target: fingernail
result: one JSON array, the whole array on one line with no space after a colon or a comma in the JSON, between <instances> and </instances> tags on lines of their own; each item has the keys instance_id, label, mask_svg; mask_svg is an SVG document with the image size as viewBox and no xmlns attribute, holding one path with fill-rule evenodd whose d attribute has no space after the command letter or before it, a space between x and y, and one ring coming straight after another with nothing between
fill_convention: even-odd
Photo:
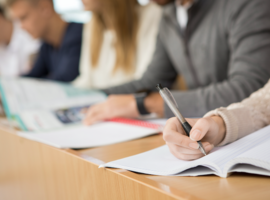
<instances>
[{"instance_id":1,"label":"fingernail","mask_svg":"<svg viewBox=\"0 0 270 200\"><path fill-rule=\"evenodd\" d=\"M194 149L199 149L199 144L197 143L190 143L189 146Z\"/></svg>"},{"instance_id":2,"label":"fingernail","mask_svg":"<svg viewBox=\"0 0 270 200\"><path fill-rule=\"evenodd\" d=\"M199 140L201 135L201 131L198 130L194 130L191 135L190 138L190 139L194 141L198 141Z\"/></svg>"}]
</instances>

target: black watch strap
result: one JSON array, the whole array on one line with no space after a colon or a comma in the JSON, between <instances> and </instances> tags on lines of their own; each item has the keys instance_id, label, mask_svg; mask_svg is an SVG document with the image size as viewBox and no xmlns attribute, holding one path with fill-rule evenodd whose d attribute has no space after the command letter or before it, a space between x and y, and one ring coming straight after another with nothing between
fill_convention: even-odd
<instances>
[{"instance_id":1,"label":"black watch strap","mask_svg":"<svg viewBox=\"0 0 270 200\"><path fill-rule=\"evenodd\" d=\"M144 105L144 100L148 95L148 93L139 93L141 94L136 94L135 97L137 105L137 108L139 112L141 115L145 115L150 114L146 109Z\"/></svg>"}]
</instances>

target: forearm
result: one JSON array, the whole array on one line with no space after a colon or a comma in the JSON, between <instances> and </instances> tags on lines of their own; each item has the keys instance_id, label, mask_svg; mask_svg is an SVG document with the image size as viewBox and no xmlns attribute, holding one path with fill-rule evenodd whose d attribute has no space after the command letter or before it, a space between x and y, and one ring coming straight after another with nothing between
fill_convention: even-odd
<instances>
[{"instance_id":1,"label":"forearm","mask_svg":"<svg viewBox=\"0 0 270 200\"><path fill-rule=\"evenodd\" d=\"M216 144L213 145L217 145L222 144L220 143L224 140L226 133L226 126L224 121L223 118L222 118L219 116L212 116L211 118L213 119L219 128L218 129L219 131L217 132L216 139Z\"/></svg>"},{"instance_id":2,"label":"forearm","mask_svg":"<svg viewBox=\"0 0 270 200\"><path fill-rule=\"evenodd\" d=\"M223 120L225 124L226 128L226 135L224 139L220 145L224 145L228 143L232 142L249 134L269 124L270 124L270 113L266 111L270 102L270 98L268 97L270 92L270 81L264 88L252 94L251 96L240 103L233 104L226 108L220 108L210 112L205 115L205 117L210 116L220 116Z\"/></svg>"},{"instance_id":3,"label":"forearm","mask_svg":"<svg viewBox=\"0 0 270 200\"><path fill-rule=\"evenodd\" d=\"M101 90L104 92L109 95L114 94L132 94L142 90L149 89L150 89L148 85L142 84L141 81L131 81L131 82L117 86Z\"/></svg>"}]
</instances>

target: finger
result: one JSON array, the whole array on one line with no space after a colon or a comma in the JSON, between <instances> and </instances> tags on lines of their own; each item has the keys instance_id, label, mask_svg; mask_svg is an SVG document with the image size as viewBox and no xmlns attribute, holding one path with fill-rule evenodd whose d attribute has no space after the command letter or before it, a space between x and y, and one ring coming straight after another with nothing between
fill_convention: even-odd
<instances>
[{"instance_id":1,"label":"finger","mask_svg":"<svg viewBox=\"0 0 270 200\"><path fill-rule=\"evenodd\" d=\"M176 117L172 117L174 118L169 118L171 119L167 120L166 125L164 131L165 132L167 130L181 131L182 129L182 127L179 121Z\"/></svg>"},{"instance_id":2,"label":"finger","mask_svg":"<svg viewBox=\"0 0 270 200\"><path fill-rule=\"evenodd\" d=\"M180 154L180 153L182 154L195 155L200 153L201 152L197 149L190 149L183 147L173 144L169 143L166 143L172 151L176 152Z\"/></svg>"},{"instance_id":3,"label":"finger","mask_svg":"<svg viewBox=\"0 0 270 200\"><path fill-rule=\"evenodd\" d=\"M98 122L106 120L104 117L104 115L100 114L98 114L94 116L89 119L85 124L85 125L89 125L87 126L92 125Z\"/></svg>"},{"instance_id":4,"label":"finger","mask_svg":"<svg viewBox=\"0 0 270 200\"><path fill-rule=\"evenodd\" d=\"M183 134L181 135L186 135L185 132L182 127L179 121L176 117L172 118L171 118L168 120L167 121L163 131L163 135L165 135L165 139L167 135L173 134L174 136L174 134L178 135Z\"/></svg>"},{"instance_id":5,"label":"finger","mask_svg":"<svg viewBox=\"0 0 270 200\"><path fill-rule=\"evenodd\" d=\"M101 112L100 111L101 109L99 105L95 106L94 106L90 108L89 109L83 122L86 125L90 125L94 123L95 121L96 123L96 120L98 116L98 114L99 116Z\"/></svg>"},{"instance_id":6,"label":"finger","mask_svg":"<svg viewBox=\"0 0 270 200\"><path fill-rule=\"evenodd\" d=\"M173 144L190 149L195 149L190 145L192 142L193 146L194 146L198 145L198 143L191 140L189 137L178 132L176 131L170 130L168 131L164 131L163 138L166 142Z\"/></svg>"},{"instance_id":7,"label":"finger","mask_svg":"<svg viewBox=\"0 0 270 200\"><path fill-rule=\"evenodd\" d=\"M201 118L203 119L199 119L193 127L191 131L190 136L191 140L196 141L200 141L206 134L209 130L211 125L211 121L207 118Z\"/></svg>"},{"instance_id":8,"label":"finger","mask_svg":"<svg viewBox=\"0 0 270 200\"><path fill-rule=\"evenodd\" d=\"M169 147L172 154L179 159L184 160L194 160L200 158L204 156L205 155L198 150L192 150L177 146L178 145L168 144ZM207 154L212 150L214 146L208 143L204 143L204 148L207 153Z\"/></svg>"},{"instance_id":9,"label":"finger","mask_svg":"<svg viewBox=\"0 0 270 200\"><path fill-rule=\"evenodd\" d=\"M80 113L87 114L87 111L90 109L88 108L84 108L80 110Z\"/></svg>"},{"instance_id":10,"label":"finger","mask_svg":"<svg viewBox=\"0 0 270 200\"><path fill-rule=\"evenodd\" d=\"M199 145L196 145L196 149L195 147L187 148L173 144L169 143L165 143L170 147L173 148L175 151L180 152L184 154L194 154L203 153L198 149ZM214 146L208 142L204 142L202 143L204 150L205 148L206 153L208 153L212 150Z\"/></svg>"}]
</instances>

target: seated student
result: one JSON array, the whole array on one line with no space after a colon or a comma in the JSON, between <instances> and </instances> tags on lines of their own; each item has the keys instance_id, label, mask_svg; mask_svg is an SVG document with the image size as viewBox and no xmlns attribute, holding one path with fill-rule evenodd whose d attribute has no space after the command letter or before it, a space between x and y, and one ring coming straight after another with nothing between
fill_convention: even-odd
<instances>
[{"instance_id":1,"label":"seated student","mask_svg":"<svg viewBox=\"0 0 270 200\"><path fill-rule=\"evenodd\" d=\"M82 24L72 23L67 23L61 19L61 17L54 11L52 0L7 0L7 4L10 8L12 13L15 18L20 20L22 27L30 33L35 38L39 38L43 40L43 43L39 52L39 55L33 68L29 73L25 75L27 77L42 78L66 82L72 81L78 76L79 72L78 68L80 56L82 35Z\"/></svg>"},{"instance_id":2,"label":"seated student","mask_svg":"<svg viewBox=\"0 0 270 200\"><path fill-rule=\"evenodd\" d=\"M189 90L173 92L179 105L180 112L186 117L198 117L215 108L240 101L263 86L270 76L270 23L269 0L258 0L254 1L246 0L178 0L165 5L159 30L156 48L153 58L142 78L126 84L104 90L108 94L123 94L110 96L106 102L90 107L84 124L91 124L97 121L118 117L137 117L141 114L156 113L160 116L172 117L172 113L164 103L160 95L156 91L155 86L159 83L167 87L171 87L178 75L182 75ZM143 96L132 95L141 90L147 90L151 92ZM171 0L155 0L164 3Z\"/></svg>"},{"instance_id":3,"label":"seated student","mask_svg":"<svg viewBox=\"0 0 270 200\"><path fill-rule=\"evenodd\" d=\"M185 136L180 124L176 118L169 119L164 130L164 138L172 153L180 159L189 160L197 159L203 156L201 152L198 149L198 145L196 141L202 140L203 145L206 151L210 152L214 146L220 146L225 145L243 137L270 124L270 80L265 86L265 87L254 93L248 98L239 103L233 104L226 108L220 108L206 114L204 118L200 119L187 119L193 127L189 138Z\"/></svg>"},{"instance_id":4,"label":"seated student","mask_svg":"<svg viewBox=\"0 0 270 200\"><path fill-rule=\"evenodd\" d=\"M83 45L80 66L80 76L73 82L76 87L102 89L119 85L135 79L140 79L151 60L154 51L159 22L161 17L162 11L160 7L153 3L141 7L136 0L84 0L85 9L92 11L92 20L84 28Z\"/></svg>"},{"instance_id":5,"label":"seated student","mask_svg":"<svg viewBox=\"0 0 270 200\"><path fill-rule=\"evenodd\" d=\"M32 64L32 59L39 49L41 43L37 40L34 40L28 33L21 29L19 24L15 22L10 21L6 16L3 8L0 5L0 65L0 77L16 77L28 72L31 68Z\"/></svg>"}]
</instances>

